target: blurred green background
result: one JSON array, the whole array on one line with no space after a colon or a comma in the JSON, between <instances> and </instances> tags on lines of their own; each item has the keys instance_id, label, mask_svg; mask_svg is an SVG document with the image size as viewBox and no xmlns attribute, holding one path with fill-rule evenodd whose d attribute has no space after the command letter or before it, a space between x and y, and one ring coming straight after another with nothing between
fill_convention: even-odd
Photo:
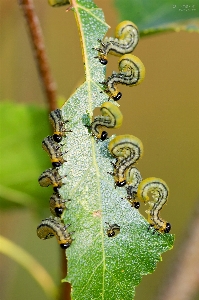
<instances>
[{"instance_id":1,"label":"blurred green background","mask_svg":"<svg viewBox=\"0 0 199 300\"><path fill-rule=\"evenodd\" d=\"M172 224L172 233L176 233L176 240L173 250L163 254L163 262L159 263L157 269L152 275L144 276L141 283L137 289L135 300L149 300L154 299L161 282L169 275L169 271L179 247L185 238L199 198L199 161L198 157L199 149L199 86L198 82L199 66L199 35L195 33L182 32L176 33L172 32L142 38L134 52L143 62L146 68L146 77L142 85L132 88L123 86L119 87L124 95L120 103L124 119L122 128L117 130L117 134L131 133L140 138L144 146L144 155L139 165L143 178L152 176L159 177L166 181L170 189L170 196L168 204L162 212L162 216ZM46 107L45 97L42 91L26 28L26 24L17 2L13 0L1 0L0 36L1 40L0 55L0 99L23 103L35 104L41 107ZM47 5L47 1L34 0L35 5L42 27L49 59L53 75L58 85L58 94L67 99L79 84L84 81L84 72L78 33L73 13L65 13L65 7L54 9ZM54 239L44 242L38 239L36 235L36 228L42 218L49 216L48 205L48 198L40 200L46 203L46 209L39 214L33 209L23 209L1 210L0 215L0 228L1 234L20 245L33 255L49 272L58 285L62 276L60 270L61 260L59 247ZM0 260L0 287L2 299L7 300L16 299L45 300L46 296L41 289L28 273L17 264L5 256L1 255ZM104 10L106 21L111 27L106 36L113 36L115 26L120 22L118 11L114 8L113 1L98 0L94 2ZM106 74L111 75L112 70L117 70L117 57L110 57ZM9 165L9 151L15 151L5 146L1 151ZM38 144L38 150L45 158L46 168L50 166L40 144ZM18 160L23 164L23 153L18 153ZM6 128L0 128L1 132L5 132ZM23 143L19 136L18 143ZM36 181L36 188L41 189ZM44 123L47 123L47 112ZM16 170L13 169L12 177Z\"/></svg>"}]
</instances>

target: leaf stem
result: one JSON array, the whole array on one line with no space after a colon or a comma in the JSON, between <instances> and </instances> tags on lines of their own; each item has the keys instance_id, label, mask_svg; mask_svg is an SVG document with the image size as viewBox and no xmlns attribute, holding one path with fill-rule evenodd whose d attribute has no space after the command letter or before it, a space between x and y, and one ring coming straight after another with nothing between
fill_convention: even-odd
<instances>
[{"instance_id":1,"label":"leaf stem","mask_svg":"<svg viewBox=\"0 0 199 300\"><path fill-rule=\"evenodd\" d=\"M71 285L67 282L62 282L60 288L60 295L59 300L71 300L71 295L70 297L71 291ZM61 270L62 272L61 277L64 278L66 277L67 271L67 264L65 251L62 249L60 249L61 253L61 264L62 268Z\"/></svg>"},{"instance_id":2,"label":"leaf stem","mask_svg":"<svg viewBox=\"0 0 199 300\"><path fill-rule=\"evenodd\" d=\"M57 105L56 98L56 84L52 76L50 69L49 63L47 58L42 31L39 20L36 14L34 4L32 0L19 0L19 3L21 7L24 14L24 16L27 22L28 30L29 28L30 37L35 54L35 56L37 63L38 70L40 75L43 87L44 90L46 95L47 101L49 108L50 111L56 109Z\"/></svg>"}]
</instances>

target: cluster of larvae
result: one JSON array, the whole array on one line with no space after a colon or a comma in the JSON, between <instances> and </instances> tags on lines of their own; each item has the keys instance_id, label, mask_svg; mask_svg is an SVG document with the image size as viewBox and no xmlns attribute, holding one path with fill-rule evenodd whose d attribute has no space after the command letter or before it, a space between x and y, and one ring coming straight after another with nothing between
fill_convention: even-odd
<instances>
[{"instance_id":1,"label":"cluster of larvae","mask_svg":"<svg viewBox=\"0 0 199 300\"><path fill-rule=\"evenodd\" d=\"M98 140L105 141L108 137L108 133L103 128L119 128L122 124L123 120L123 116L115 101L118 101L123 95L117 90L117 84L123 84L131 87L137 85L142 82L145 76L145 67L139 58L131 54L138 43L139 39L139 33L135 24L130 21L123 21L116 27L115 38L106 38L100 42L100 47L93 49L98 51L98 58L100 63L104 65L108 63L108 54L112 54L117 56L121 56L119 60L119 73L115 72L102 83L104 90L114 102L108 101L101 104L101 115L95 117L89 127L94 137ZM126 134L117 136L109 141L108 149L112 156L116 159L113 163L113 171L110 175L114 176L115 186L120 188L125 187L127 195L126 198L134 208L138 209L141 201L150 205L147 212L149 225L161 233L167 233L171 230L171 225L160 217L160 211L168 199L169 191L167 184L161 179L153 177L147 178L143 180L139 170L135 166L143 154L143 145L140 139L130 134ZM50 121L54 127L54 132L52 136L48 136L43 140L42 145L43 149L48 153L53 167L46 170L39 176L39 183L42 187L46 187L52 184L54 193L50 198L50 210L54 217L50 217L43 220L37 228L37 233L38 237L45 240L55 235L61 247L67 249L72 243L71 233L66 229L70 226L62 223L61 216L66 207L66 202L71 199L64 200L59 193L59 189L63 184L63 178L59 175L58 170L62 164L66 162L62 150L62 140L68 131L65 127L68 121L64 121L61 109L56 109L50 113ZM115 237L120 231L120 226L116 224L105 223L109 226L106 230L108 237ZM152 197L147 196L150 192Z\"/></svg>"},{"instance_id":2,"label":"cluster of larvae","mask_svg":"<svg viewBox=\"0 0 199 300\"><path fill-rule=\"evenodd\" d=\"M141 201L150 205L147 211L149 225L159 232L163 233L167 233L171 230L171 225L160 217L159 213L163 206L168 201L169 190L167 184L160 178L151 177L143 180L140 172L135 165L143 154L143 145L139 138L129 134L117 136L110 141L108 147L109 151L116 160L113 164L114 169L112 174L114 177L116 187L125 187L127 194L126 198L134 208L138 209ZM108 64L108 54L112 54L120 57L119 62L119 72L115 72L102 83L105 91L115 102L122 98L122 94L118 91L117 84L123 84L132 87L141 83L145 76L145 67L139 58L131 54L137 45L139 40L139 34L138 29L134 23L130 21L122 21L116 28L115 33L115 37L105 37L104 41L98 40L100 47L92 48L98 51L98 55L94 58L98 58L100 63L104 65ZM95 117L90 127L94 136L103 141L108 138L108 134L103 128L119 128L122 124L123 120L123 116L120 110L114 103L108 101L101 104L101 115ZM120 226L116 224L108 224L107 234L111 237L114 236L119 232ZM151 193L151 198L147 195Z\"/></svg>"},{"instance_id":3,"label":"cluster of larvae","mask_svg":"<svg viewBox=\"0 0 199 300\"><path fill-rule=\"evenodd\" d=\"M49 118L54 130L53 136L47 136L42 142L42 147L47 153L49 155L52 166L53 167L46 170L42 173L38 179L40 186L45 187L52 185L54 193L52 195L49 202L50 206L50 211L54 217L50 217L42 220L41 224L37 227L37 234L39 238L44 240L56 236L58 242L63 249L67 248L71 245L72 241L71 234L66 229L70 226L62 224L61 216L63 212L66 208L66 202L70 201L70 199L64 200L59 193L59 189L63 184L62 180L63 178L59 175L58 170L62 165L62 164L66 162L64 158L64 154L62 151L62 140L66 134L66 132L70 132L70 130L66 131L65 126L68 121L63 120L62 112L59 108L50 113Z\"/></svg>"}]
</instances>

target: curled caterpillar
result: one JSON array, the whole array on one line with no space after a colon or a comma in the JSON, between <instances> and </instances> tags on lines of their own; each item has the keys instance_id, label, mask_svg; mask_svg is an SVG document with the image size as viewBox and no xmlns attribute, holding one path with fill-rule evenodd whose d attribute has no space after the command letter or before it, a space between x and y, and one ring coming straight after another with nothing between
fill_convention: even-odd
<instances>
[{"instance_id":1,"label":"curled caterpillar","mask_svg":"<svg viewBox=\"0 0 199 300\"><path fill-rule=\"evenodd\" d=\"M107 78L107 80L101 83L104 85L105 91L109 93L114 100L117 101L121 98L122 94L123 93L119 92L116 86L118 84L123 84L127 85L131 87L140 84L143 80L145 76L145 68L143 64L139 58L135 56L130 54L126 54L121 57L119 61L119 73L113 72L111 76Z\"/></svg>"},{"instance_id":2,"label":"curled caterpillar","mask_svg":"<svg viewBox=\"0 0 199 300\"><path fill-rule=\"evenodd\" d=\"M71 245L72 241L70 233L69 233L66 231L69 226L70 225L67 225L65 226L56 219L54 219L52 217L42 220L41 224L37 227L37 234L40 239L45 240L53 237L55 235L61 248L66 249Z\"/></svg>"},{"instance_id":3,"label":"curled caterpillar","mask_svg":"<svg viewBox=\"0 0 199 300\"><path fill-rule=\"evenodd\" d=\"M50 198L49 202L50 204L50 210L53 215L57 217L61 217L61 216L63 212L66 208L65 203L70 200L64 200L63 200L59 194L53 194Z\"/></svg>"},{"instance_id":4,"label":"curled caterpillar","mask_svg":"<svg viewBox=\"0 0 199 300\"><path fill-rule=\"evenodd\" d=\"M110 142L108 146L108 148L110 152L113 156L117 158L117 160L114 167L114 177L116 186L121 187L123 187L126 183L126 171L130 168L142 157L143 151L143 146L141 140L140 140L136 137L132 135L123 135L117 136L112 140Z\"/></svg>"},{"instance_id":5,"label":"curled caterpillar","mask_svg":"<svg viewBox=\"0 0 199 300\"><path fill-rule=\"evenodd\" d=\"M120 110L117 106L110 102L104 102L101 106L101 116L96 116L94 119L94 120L91 125L91 129L93 134L99 139L104 140L107 138L108 134L106 131L102 131L102 127L113 128L119 128L122 124L123 120L123 116Z\"/></svg>"},{"instance_id":6,"label":"curled caterpillar","mask_svg":"<svg viewBox=\"0 0 199 300\"><path fill-rule=\"evenodd\" d=\"M66 161L63 158L61 150L59 145L56 144L52 136L47 136L42 142L42 148L47 152L50 157L51 161L53 167L59 167Z\"/></svg>"},{"instance_id":7,"label":"curled caterpillar","mask_svg":"<svg viewBox=\"0 0 199 300\"><path fill-rule=\"evenodd\" d=\"M146 212L148 215L148 221L150 225L160 232L168 233L171 229L171 224L163 220L159 215L159 213L165 203L167 202L169 194L169 189L166 183L161 179L153 177L151 177L144 180L140 183L138 187L137 194L138 198L143 201L149 203L149 208ZM149 198L148 194L150 191L152 195L152 199Z\"/></svg>"},{"instance_id":8,"label":"curled caterpillar","mask_svg":"<svg viewBox=\"0 0 199 300\"><path fill-rule=\"evenodd\" d=\"M52 185L53 187L54 192L58 193L59 188L63 185L62 180L62 178L58 173L56 169L49 168L42 173L38 179L40 186L45 187L49 187L47 186Z\"/></svg>"},{"instance_id":9,"label":"curled caterpillar","mask_svg":"<svg viewBox=\"0 0 199 300\"><path fill-rule=\"evenodd\" d=\"M136 202L137 190L139 185L142 180L142 178L141 174L137 168L136 167L132 167L128 169L126 173L126 180L127 184L126 188L127 194L127 200L132 204L133 208L134 206L137 210L140 206L140 204L137 200Z\"/></svg>"},{"instance_id":10,"label":"curled caterpillar","mask_svg":"<svg viewBox=\"0 0 199 300\"><path fill-rule=\"evenodd\" d=\"M65 6L63 5L69 4L69 0L48 0L49 5L50 5L54 7Z\"/></svg>"},{"instance_id":11,"label":"curled caterpillar","mask_svg":"<svg viewBox=\"0 0 199 300\"><path fill-rule=\"evenodd\" d=\"M62 111L60 109L56 109L56 110L50 112L49 117L49 119L52 125L54 130L53 137L54 141L58 143L61 142L63 135L64 137L66 132L71 132L71 130L66 130L65 127L65 123L70 121L67 121L69 120L64 121L62 115Z\"/></svg>"},{"instance_id":12,"label":"curled caterpillar","mask_svg":"<svg viewBox=\"0 0 199 300\"><path fill-rule=\"evenodd\" d=\"M120 56L124 54L130 53L134 50L138 43L139 39L139 34L137 26L132 22L130 21L124 21L120 23L116 26L115 33L115 38L111 37L105 37L104 41L98 40L101 43L100 48L93 48L98 51L98 55L94 58L98 58L100 63L104 65L108 63L107 57L108 53L118 56Z\"/></svg>"},{"instance_id":13,"label":"curled caterpillar","mask_svg":"<svg viewBox=\"0 0 199 300\"><path fill-rule=\"evenodd\" d=\"M112 237L117 235L120 231L120 226L116 224L110 224L106 222L105 223L110 226L108 227L107 232L108 237Z\"/></svg>"}]
</instances>

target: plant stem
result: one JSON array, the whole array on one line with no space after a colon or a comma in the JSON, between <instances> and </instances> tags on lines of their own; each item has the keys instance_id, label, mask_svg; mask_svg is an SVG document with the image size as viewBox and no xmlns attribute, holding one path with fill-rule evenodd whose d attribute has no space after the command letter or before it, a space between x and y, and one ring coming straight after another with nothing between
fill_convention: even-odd
<instances>
[{"instance_id":1,"label":"plant stem","mask_svg":"<svg viewBox=\"0 0 199 300\"><path fill-rule=\"evenodd\" d=\"M36 14L33 1L31 0L19 0L19 3L23 11L26 20L30 35L30 37L33 47L35 54L35 56L37 63L38 70L40 75L43 87L44 90L46 95L48 106L50 111L54 110L57 106L56 99L56 84L52 76L49 65L45 48L43 36L42 31L39 20Z\"/></svg>"},{"instance_id":2,"label":"plant stem","mask_svg":"<svg viewBox=\"0 0 199 300\"><path fill-rule=\"evenodd\" d=\"M71 286L68 282L65 282L61 283L60 291L60 295L59 300L71 300L70 294L71 292ZM67 264L65 251L62 249L60 249L61 253L61 260L62 272L61 277L64 278L66 277L67 271Z\"/></svg>"},{"instance_id":3,"label":"plant stem","mask_svg":"<svg viewBox=\"0 0 199 300\"><path fill-rule=\"evenodd\" d=\"M46 53L43 36L42 31L39 20L36 14L33 2L32 0L19 0L19 3L23 11L26 20L30 35L31 42L34 50L38 69L46 96L49 109L49 111L55 110L57 108L56 93L57 92L56 88L56 84L52 76ZM60 289L60 300L64 299L65 300L70 300L70 284L66 283L62 283ZM65 253L62 249L61 260L62 258L62 278L66 276L67 271L67 267Z\"/></svg>"}]
</instances>

